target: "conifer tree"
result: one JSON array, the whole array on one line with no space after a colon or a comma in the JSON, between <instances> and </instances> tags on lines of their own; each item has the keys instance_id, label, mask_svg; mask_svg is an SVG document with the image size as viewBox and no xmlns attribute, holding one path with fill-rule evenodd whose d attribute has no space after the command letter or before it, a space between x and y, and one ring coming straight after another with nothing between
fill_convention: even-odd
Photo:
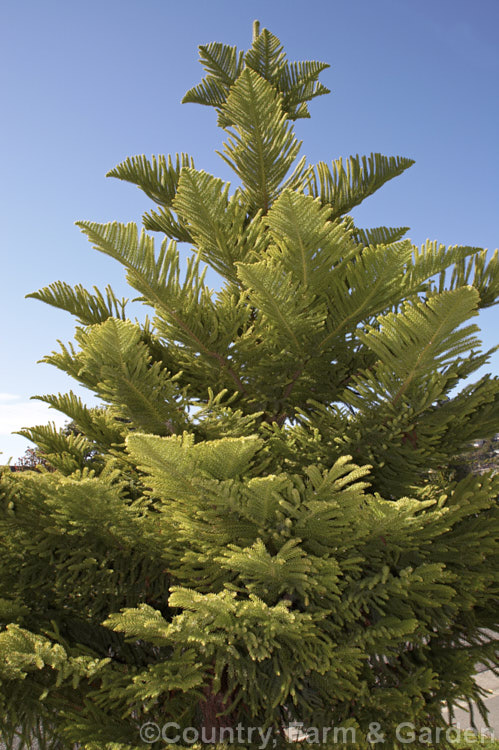
<instances>
[{"instance_id":1,"label":"conifer tree","mask_svg":"<svg viewBox=\"0 0 499 750\"><path fill-rule=\"evenodd\" d=\"M92 245L124 266L129 284L151 313L145 322L132 321L111 288L91 291L59 281L29 296L70 312L77 320L75 340L45 358L99 398L99 408L88 408L74 393L37 396L72 420L72 431L46 425L24 430L48 466L2 477L0 552L0 723L3 740L12 748L16 731L44 746L123 749L166 745L154 726L166 727L167 742L188 747L199 732L200 741L263 747L257 728L271 731L270 747L286 742L288 724L301 721L312 742L352 741L353 734L323 734L323 727L355 731L355 745L365 747L372 727L378 727L386 748L397 747L397 724L410 721L417 730L448 726L444 709L472 701L483 711L482 695L474 680L475 664L498 665L494 645L484 631L497 629L499 476L491 474L444 480L442 470L470 442L499 432L499 380L486 375L470 385L468 378L489 359L482 350L474 317L499 296L498 256L473 247L446 247L430 241L418 248L405 238L407 227L360 229L349 215L353 208L413 164L409 158L374 155L309 164L294 133L294 121L309 117L310 101L329 92L319 80L324 62L290 62L276 36L257 26L248 52L216 42L199 48L206 77L186 94L183 101L214 107L225 139L220 155L236 174L232 185L196 167L190 155L127 158L108 175L136 185L154 202L139 231L134 224L79 222ZM206 266L220 275L218 292L205 284Z\"/></svg>"}]
</instances>

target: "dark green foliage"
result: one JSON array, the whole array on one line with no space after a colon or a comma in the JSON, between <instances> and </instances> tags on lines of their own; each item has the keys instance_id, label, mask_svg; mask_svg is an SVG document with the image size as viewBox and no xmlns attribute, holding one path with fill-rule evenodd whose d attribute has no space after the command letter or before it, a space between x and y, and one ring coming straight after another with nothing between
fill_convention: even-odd
<instances>
[{"instance_id":1,"label":"dark green foliage","mask_svg":"<svg viewBox=\"0 0 499 750\"><path fill-rule=\"evenodd\" d=\"M348 214L354 207L413 163L410 159L375 154L308 166L293 131L293 120L309 116L308 102L328 91L318 80L325 63L289 63L277 37L256 27L252 48L246 53L216 42L200 48L207 75L183 100L214 106L227 137L221 155L236 173L238 188L195 168L190 156L128 158L108 174L140 187L157 206L144 217L144 228L165 234L158 242L132 224L78 222L94 247L124 266L129 284L153 315L143 323L127 320L124 300L58 282L30 296L71 312L79 322L74 342L45 358L98 396L102 406L91 410L73 393L37 397L70 418L70 427L36 426L22 432L38 445L45 466L0 477L0 731L12 748L16 728L48 747L122 750L143 747L139 729L147 722L193 727L220 741L223 727L269 728L277 745L284 745L288 723L301 720L307 728L342 727L356 732L356 745L364 748L371 723L379 722L388 748L397 746L396 725L410 721L417 727L445 727L443 708L462 700L483 703L473 677L477 662L497 666L496 649L483 632L498 629L499 475L492 471L462 476L448 471L451 461L477 439L488 440L499 431L499 381L489 376L462 383L487 362L474 321L479 309L498 302L499 258L472 247L412 246L404 227L360 229ZM206 287L204 263L220 274L219 292Z\"/></svg>"}]
</instances>

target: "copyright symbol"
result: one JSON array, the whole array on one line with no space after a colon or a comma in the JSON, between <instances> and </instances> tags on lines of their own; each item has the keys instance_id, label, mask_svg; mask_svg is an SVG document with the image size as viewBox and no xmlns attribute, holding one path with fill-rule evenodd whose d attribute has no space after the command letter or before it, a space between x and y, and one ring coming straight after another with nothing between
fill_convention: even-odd
<instances>
[{"instance_id":1,"label":"copyright symbol","mask_svg":"<svg viewBox=\"0 0 499 750\"><path fill-rule=\"evenodd\" d=\"M147 722L140 727L140 737L142 741L146 743L151 744L155 742L161 738L161 730L158 724L151 722Z\"/></svg>"}]
</instances>

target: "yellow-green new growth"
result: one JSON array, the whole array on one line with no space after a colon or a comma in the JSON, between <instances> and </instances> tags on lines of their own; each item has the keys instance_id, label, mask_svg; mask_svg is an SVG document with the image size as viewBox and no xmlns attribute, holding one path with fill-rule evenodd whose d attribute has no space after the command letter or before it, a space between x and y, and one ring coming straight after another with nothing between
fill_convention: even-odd
<instances>
[{"instance_id":1,"label":"yellow-green new growth","mask_svg":"<svg viewBox=\"0 0 499 750\"><path fill-rule=\"evenodd\" d=\"M206 76L183 100L214 107L225 139L220 155L236 176L234 185L197 168L190 154L127 157L108 175L138 186L153 203L140 230L135 224L78 222L93 246L122 265L129 285L152 317L130 322L123 301L107 286L104 293L58 282L30 295L76 316L75 342L44 358L98 398L92 407L74 393L37 396L72 420L62 431L43 424L21 432L37 444L43 468L0 476L0 734L12 738L20 726L26 741L44 747L133 748L141 746L141 726L174 722L221 739L221 727L268 727L283 746L288 723L299 720L309 727L349 726L365 737L373 720L384 726L385 750L398 748L396 727L410 718L418 726L444 726L443 708L464 699L484 707L473 677L476 663L497 666L496 647L482 635L498 629L499 477L489 474L458 479L448 467L472 440L499 434L499 380L486 375L473 384L468 379L488 362L475 325L477 311L499 301L499 257L473 247L446 247L429 240L420 249L405 238L406 226L360 228L349 213L387 182L405 173L412 159L378 154L335 158L309 165L295 134L295 120L308 117L310 102L329 91L319 80L326 63L289 61L278 38L255 22L251 47L245 52L216 41L199 48ZM216 292L206 284L207 269L216 274Z\"/></svg>"}]
</instances>

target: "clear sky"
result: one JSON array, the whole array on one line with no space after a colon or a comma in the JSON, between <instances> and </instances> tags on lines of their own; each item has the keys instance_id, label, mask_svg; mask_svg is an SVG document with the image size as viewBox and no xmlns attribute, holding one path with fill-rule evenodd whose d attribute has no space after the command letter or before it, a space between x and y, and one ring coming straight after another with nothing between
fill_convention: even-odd
<instances>
[{"instance_id":1,"label":"clear sky","mask_svg":"<svg viewBox=\"0 0 499 750\"><path fill-rule=\"evenodd\" d=\"M23 296L58 279L103 289L109 282L120 295L127 295L122 268L93 249L74 226L76 219L136 221L151 204L143 194L129 184L106 178L104 173L128 156L188 151L199 167L228 179L228 170L214 153L223 140L212 109L179 103L186 90L199 82L203 73L197 61L197 45L216 40L248 48L254 17L281 39L291 59L319 59L332 64L321 79L333 92L311 103L312 119L298 122L303 152L312 161L376 152L413 157L417 164L354 212L358 226L411 226L410 237L417 245L430 238L441 242L493 248L499 246L499 49L497 37L499 6L498 0L260 0L242 2L235 0L79 0L4 0L0 16L1 140L1 301L0 462L21 456L29 443L9 432L60 417L29 396L68 390L75 385L55 368L36 362L57 347L56 340L72 340L74 326L71 316ZM496 307L479 316L486 347L498 342ZM494 355L489 370L499 375L499 355Z\"/></svg>"}]
</instances>

